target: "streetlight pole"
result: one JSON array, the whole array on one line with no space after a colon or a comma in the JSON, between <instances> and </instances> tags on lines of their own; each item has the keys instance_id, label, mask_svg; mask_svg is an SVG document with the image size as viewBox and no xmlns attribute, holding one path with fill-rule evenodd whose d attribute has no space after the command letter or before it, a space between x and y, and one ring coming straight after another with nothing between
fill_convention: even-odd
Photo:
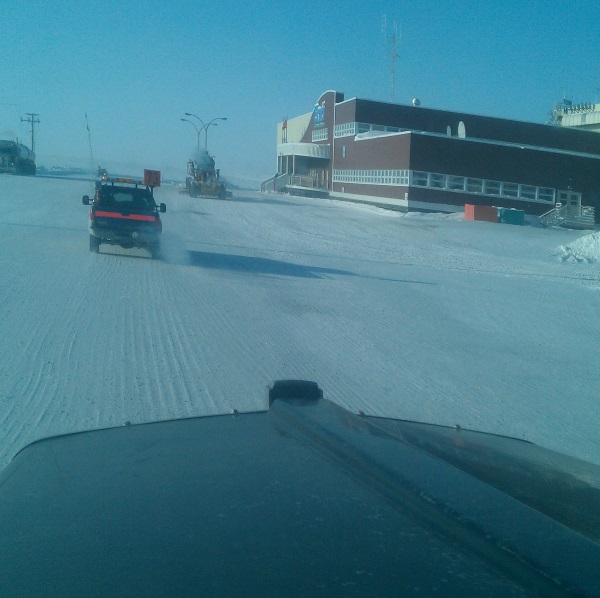
<instances>
[{"instance_id":1,"label":"streetlight pole","mask_svg":"<svg viewBox=\"0 0 600 598\"><path fill-rule=\"evenodd\" d=\"M207 135L208 127L214 124L216 126L215 120L227 121L227 117L220 117L214 118L210 121L208 123L204 123L197 115L190 113L185 113L186 116L191 116L197 119L202 125L202 127L205 131L205 150L207 150ZM186 119L181 119L184 120Z\"/></svg>"},{"instance_id":2,"label":"streetlight pole","mask_svg":"<svg viewBox=\"0 0 600 598\"><path fill-rule=\"evenodd\" d=\"M217 123L213 122L210 122L205 125L204 126L203 128L205 132L205 150L208 151L207 148L207 141L208 127L211 126L217 126Z\"/></svg>"},{"instance_id":3,"label":"streetlight pole","mask_svg":"<svg viewBox=\"0 0 600 598\"><path fill-rule=\"evenodd\" d=\"M192 124L197 133L197 147L199 150L200 136L200 131L196 125L195 124L195 123L187 119L182 118L179 120Z\"/></svg>"}]
</instances>

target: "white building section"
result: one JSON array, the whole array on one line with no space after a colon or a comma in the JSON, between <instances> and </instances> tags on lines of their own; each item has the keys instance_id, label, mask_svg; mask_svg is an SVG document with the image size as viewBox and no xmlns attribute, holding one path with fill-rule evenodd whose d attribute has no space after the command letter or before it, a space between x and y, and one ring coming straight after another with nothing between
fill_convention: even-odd
<instances>
[{"instance_id":1,"label":"white building section","mask_svg":"<svg viewBox=\"0 0 600 598\"><path fill-rule=\"evenodd\" d=\"M557 103L552 113L552 123L563 127L580 128L585 130L596 131L600 132L600 103L585 103L574 104L568 100L563 100L563 102Z\"/></svg>"}]
</instances>

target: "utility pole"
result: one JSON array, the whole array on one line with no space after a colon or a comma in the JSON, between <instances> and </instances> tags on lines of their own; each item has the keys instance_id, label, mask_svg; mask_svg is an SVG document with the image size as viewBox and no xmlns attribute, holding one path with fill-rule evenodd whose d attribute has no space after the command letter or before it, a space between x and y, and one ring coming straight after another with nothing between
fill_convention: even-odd
<instances>
[{"instance_id":1,"label":"utility pole","mask_svg":"<svg viewBox=\"0 0 600 598\"><path fill-rule=\"evenodd\" d=\"M382 30L384 34L386 46L390 45L390 51L386 55L391 57L391 101L395 102L395 75L396 59L400 56L397 52L397 48L399 41L399 36L397 30L397 26L395 20L391 29L391 34L388 30L387 21L387 16L384 14L382 21Z\"/></svg>"},{"instance_id":2,"label":"utility pole","mask_svg":"<svg viewBox=\"0 0 600 598\"><path fill-rule=\"evenodd\" d=\"M33 154L35 154L35 148L34 125L40 122L39 118L35 119L40 115L36 113L26 113L28 118L21 118L21 122L27 122L31 124L31 149Z\"/></svg>"},{"instance_id":3,"label":"utility pole","mask_svg":"<svg viewBox=\"0 0 600 598\"><path fill-rule=\"evenodd\" d=\"M90 153L90 171L93 178L94 174L95 166L95 162L93 154L91 135L91 133L88 120L87 113L84 113L85 115L86 126L88 134L89 147Z\"/></svg>"}]
</instances>

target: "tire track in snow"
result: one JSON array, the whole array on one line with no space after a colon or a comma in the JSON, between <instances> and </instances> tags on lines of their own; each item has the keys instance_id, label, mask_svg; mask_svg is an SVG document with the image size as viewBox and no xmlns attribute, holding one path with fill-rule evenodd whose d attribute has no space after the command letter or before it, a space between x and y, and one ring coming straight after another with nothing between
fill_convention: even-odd
<instances>
[{"instance_id":1,"label":"tire track in snow","mask_svg":"<svg viewBox=\"0 0 600 598\"><path fill-rule=\"evenodd\" d=\"M238 324L232 324L230 320L238 321L235 307L226 315L227 305L231 305L231 298L219 296L222 289L221 282L199 268L185 267L178 274L177 285L170 285L166 280L162 283L168 287L167 301L175 305L186 306L177 311L169 310L165 314L168 319L167 327L175 332L174 338L178 339L182 368L187 371L183 381L188 381L188 395L196 412L199 408L204 412L223 412L223 407L230 405L232 399L228 390L230 375L227 364L232 354L252 356L247 344L239 340L245 333L245 326ZM201 378L203 388L199 389L189 383L189 377ZM198 395L199 390L204 391L202 401ZM240 299L234 293L234 303ZM177 289L176 296L170 289Z\"/></svg>"},{"instance_id":2,"label":"tire track in snow","mask_svg":"<svg viewBox=\"0 0 600 598\"><path fill-rule=\"evenodd\" d=\"M8 408L4 412L1 425L5 441L1 448L12 445L17 449L27 443L46 435L61 432L69 417L69 408L64 396L64 373L72 372L71 353L69 349L76 332L71 314L77 311L81 288L76 278L73 286L71 265L64 263L53 264L52 270L54 285L43 285L44 278L38 270L44 270L47 264L33 262L29 280L32 287L27 296L28 302L20 307L22 315L16 318L18 322L5 322L6 332L19 349L9 354L10 377L4 393L9 397ZM53 423L58 420L62 421L56 430Z\"/></svg>"}]
</instances>

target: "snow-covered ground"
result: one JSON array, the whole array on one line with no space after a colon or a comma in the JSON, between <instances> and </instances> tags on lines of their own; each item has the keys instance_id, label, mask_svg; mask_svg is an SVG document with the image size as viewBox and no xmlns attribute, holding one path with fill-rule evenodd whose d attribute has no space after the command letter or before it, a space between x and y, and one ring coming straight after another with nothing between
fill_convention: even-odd
<instances>
[{"instance_id":1,"label":"snow-covered ground","mask_svg":"<svg viewBox=\"0 0 600 598\"><path fill-rule=\"evenodd\" d=\"M318 381L327 397L354 411L478 429L522 438L600 464L600 370L597 353L600 331L600 245L597 235L583 232L462 221L458 216L408 215L340 202L238 192L229 200L192 199L171 188L157 189L157 200L167 203L164 225L165 260L152 261L143 250L128 251L107 247L97 256L88 251L87 213L80 196L91 191L89 182L11 176L0 178L0 468L30 441L59 433L205 414L264 409L268 386L277 378L304 378Z\"/></svg>"}]
</instances>

